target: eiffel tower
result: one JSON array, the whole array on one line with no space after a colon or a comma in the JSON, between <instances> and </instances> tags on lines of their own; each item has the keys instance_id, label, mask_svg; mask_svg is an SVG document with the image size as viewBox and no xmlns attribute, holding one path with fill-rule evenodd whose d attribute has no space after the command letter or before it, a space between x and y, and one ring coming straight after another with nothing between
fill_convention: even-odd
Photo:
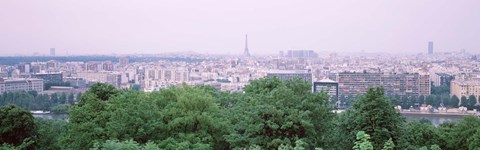
<instances>
[{"instance_id":1,"label":"eiffel tower","mask_svg":"<svg viewBox=\"0 0 480 150\"><path fill-rule=\"evenodd\" d=\"M250 54L248 48L248 35L246 35L245 38L245 47L243 55L245 57L250 57Z\"/></svg>"}]
</instances>

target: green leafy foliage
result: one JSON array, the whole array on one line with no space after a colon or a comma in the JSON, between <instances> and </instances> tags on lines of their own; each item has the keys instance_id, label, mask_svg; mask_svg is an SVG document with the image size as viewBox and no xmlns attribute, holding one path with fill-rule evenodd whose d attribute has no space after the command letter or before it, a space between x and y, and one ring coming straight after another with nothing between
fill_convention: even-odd
<instances>
[{"instance_id":1,"label":"green leafy foliage","mask_svg":"<svg viewBox=\"0 0 480 150\"><path fill-rule=\"evenodd\" d=\"M5 106L0 106L0 144L8 144L14 146L18 146L22 144L25 140L34 136L36 131L35 125L34 123L34 119L30 112L24 109L18 107L14 105L7 105Z\"/></svg>"},{"instance_id":2,"label":"green leafy foliage","mask_svg":"<svg viewBox=\"0 0 480 150\"><path fill-rule=\"evenodd\" d=\"M132 140L140 144L144 144L150 141L157 141L161 147L168 149L175 149L180 146L187 149L200 147L209 148L224 148L228 147L223 137L228 131L228 120L220 116L219 106L215 102L214 95L205 93L207 89L200 87L196 88L187 86L175 87L152 93L147 93L131 90L119 91L106 85L97 84L96 87L91 89L82 95L81 100L81 104L71 109L70 114L70 120L67 124L67 131L62 137L62 144L64 149L77 149L87 147L93 147L95 143L102 143L110 139L114 139L122 141ZM97 94L106 94L110 96L102 97Z\"/></svg>"},{"instance_id":3,"label":"green leafy foliage","mask_svg":"<svg viewBox=\"0 0 480 150\"><path fill-rule=\"evenodd\" d=\"M245 94L241 96L239 101L234 106L230 108L229 115L233 128L233 132L225 137L232 147L248 147L251 145L256 145L268 149L275 149L282 145L295 145L294 142L302 138L308 145L318 147L327 143L328 128L332 127L330 120L334 117L328 102L328 98L325 94L311 93L309 84L298 80L286 81L282 81L276 78L267 78L254 81L249 85L245 87Z\"/></svg>"},{"instance_id":4,"label":"green leafy foliage","mask_svg":"<svg viewBox=\"0 0 480 150\"><path fill-rule=\"evenodd\" d=\"M395 146L395 145L391 139L387 140L389 141L386 141L384 145L382 150L394 150Z\"/></svg>"},{"instance_id":5,"label":"green leafy foliage","mask_svg":"<svg viewBox=\"0 0 480 150\"><path fill-rule=\"evenodd\" d=\"M450 103L453 107L458 107L459 105L460 99L455 95L454 94L451 98Z\"/></svg>"},{"instance_id":6,"label":"green leafy foliage","mask_svg":"<svg viewBox=\"0 0 480 150\"><path fill-rule=\"evenodd\" d=\"M472 110L472 109L476 109L478 107L474 106L476 105L476 97L474 95L470 95L466 101L467 101L466 104L467 109Z\"/></svg>"},{"instance_id":7,"label":"green leafy foliage","mask_svg":"<svg viewBox=\"0 0 480 150\"><path fill-rule=\"evenodd\" d=\"M429 146L440 142L440 136L437 130L433 125L426 123L421 123L416 121L412 121L407 123L403 129L402 136L399 141L400 141L398 145L400 149L417 149L425 146Z\"/></svg>"},{"instance_id":8,"label":"green leafy foliage","mask_svg":"<svg viewBox=\"0 0 480 150\"><path fill-rule=\"evenodd\" d=\"M52 111L56 106L60 105L69 104L73 104L74 102L74 98L73 93L69 93L67 96L67 93L52 93L51 95L45 94L38 94L37 92L33 91L20 91L16 92L12 92L4 93L0 95L0 106L12 104L26 109L33 110L39 110Z\"/></svg>"},{"instance_id":9,"label":"green leafy foliage","mask_svg":"<svg viewBox=\"0 0 480 150\"><path fill-rule=\"evenodd\" d=\"M111 85L96 83L98 84L93 85L91 89L81 96L79 104L71 108L69 112L70 117L69 121L66 125L66 131L62 135L61 140L61 144L63 149L79 149L83 148L92 147L95 142L107 140L108 139L107 134L105 130L106 123L108 122L108 117L106 113L107 105L107 100L119 93L120 92Z\"/></svg>"},{"instance_id":10,"label":"green leafy foliage","mask_svg":"<svg viewBox=\"0 0 480 150\"><path fill-rule=\"evenodd\" d=\"M477 132L476 130L474 135L471 135L470 139L469 137L468 140L468 149L472 149L471 150L480 148L480 129L477 128Z\"/></svg>"},{"instance_id":11,"label":"green leafy foliage","mask_svg":"<svg viewBox=\"0 0 480 150\"><path fill-rule=\"evenodd\" d=\"M302 140L299 140L295 141L295 147L293 147L290 145L283 145L283 144L278 147L278 150L305 150L310 149L308 143L307 143ZM252 148L255 149L262 149L258 146L254 147L256 148ZM315 148L315 150L321 150L321 148Z\"/></svg>"},{"instance_id":12,"label":"green leafy foliage","mask_svg":"<svg viewBox=\"0 0 480 150\"><path fill-rule=\"evenodd\" d=\"M35 123L37 130L37 135L38 137L36 141L36 148L40 150L56 150L61 148L59 139L62 132L63 132L64 126L66 122L62 120L53 120L47 119L35 118Z\"/></svg>"},{"instance_id":13,"label":"green leafy foliage","mask_svg":"<svg viewBox=\"0 0 480 150\"><path fill-rule=\"evenodd\" d=\"M453 126L453 127L450 133L452 138L447 140L452 140L448 143L452 144L448 147L446 148L453 149L469 149L469 147L474 147L479 145L479 144L475 142L478 142L478 136L480 129L480 118L472 116L468 116Z\"/></svg>"},{"instance_id":14,"label":"green leafy foliage","mask_svg":"<svg viewBox=\"0 0 480 150\"><path fill-rule=\"evenodd\" d=\"M336 149L348 149L353 146L355 134L360 131L364 131L372 137L372 144L376 149L380 149L385 142L391 139L395 144L401 134L401 130L404 124L404 117L397 111L393 108L393 102L385 97L383 89L379 87L377 88L369 88L366 94L354 103L353 107L340 115L337 121L338 128L335 137L338 142L344 143Z\"/></svg>"},{"instance_id":15,"label":"green leafy foliage","mask_svg":"<svg viewBox=\"0 0 480 150\"><path fill-rule=\"evenodd\" d=\"M435 144L430 146L430 150L441 150L441 148L437 145ZM477 148L478 148L478 147L477 146Z\"/></svg>"},{"instance_id":16,"label":"green leafy foliage","mask_svg":"<svg viewBox=\"0 0 480 150\"><path fill-rule=\"evenodd\" d=\"M356 136L356 140L357 140L354 144L353 150L373 150L373 146L371 142L369 141L370 139L370 135L366 134L364 131L359 131Z\"/></svg>"},{"instance_id":17,"label":"green leafy foliage","mask_svg":"<svg viewBox=\"0 0 480 150\"><path fill-rule=\"evenodd\" d=\"M1 145L0 146L0 150L21 150L30 149L34 149L34 140L33 142L32 138L28 138L24 139L22 143L20 145L16 146L9 144L5 143Z\"/></svg>"},{"instance_id":18,"label":"green leafy foliage","mask_svg":"<svg viewBox=\"0 0 480 150\"><path fill-rule=\"evenodd\" d=\"M229 147L221 143L226 143L222 136L227 134L229 130L228 120L221 117L218 105L215 102L214 97L210 94L203 94L209 89L199 88L195 88L184 86L185 87L168 89L172 91L160 91L160 94L165 94L165 98L166 102L160 104L160 106L165 106L163 112L164 116L163 121L168 132L165 132L165 136L172 138L177 141L192 143L194 146L195 143L202 144L206 144L216 148L224 148Z\"/></svg>"},{"instance_id":19,"label":"green leafy foliage","mask_svg":"<svg viewBox=\"0 0 480 150\"><path fill-rule=\"evenodd\" d=\"M100 100L105 101L110 100L108 99L114 96L120 92L113 86L109 84L96 83L90 87L89 93L90 91L96 98ZM81 102L83 102L82 100Z\"/></svg>"},{"instance_id":20,"label":"green leafy foliage","mask_svg":"<svg viewBox=\"0 0 480 150\"><path fill-rule=\"evenodd\" d=\"M117 140L107 140L106 142L99 144L100 143L96 143L92 149L93 150L160 150L160 149L157 144L151 142L144 144L140 144L132 140L123 141L121 142Z\"/></svg>"},{"instance_id":21,"label":"green leafy foliage","mask_svg":"<svg viewBox=\"0 0 480 150\"><path fill-rule=\"evenodd\" d=\"M431 94L437 95L446 94L450 94L450 87L449 85L433 86L433 83L431 89Z\"/></svg>"},{"instance_id":22,"label":"green leafy foliage","mask_svg":"<svg viewBox=\"0 0 480 150\"><path fill-rule=\"evenodd\" d=\"M311 93L311 84L296 80L283 81L276 78L266 78L253 81L245 89L244 93L220 92L210 86L198 86L194 87L183 85L166 88L157 92L147 93L134 90L118 90L110 85L97 83L83 95L64 94L59 93L46 96L50 105L54 101L61 105L49 109L61 112L69 111L69 121L59 121L40 119L34 119L28 111L12 105L2 106L0 110L0 134L0 149L143 149L275 149L292 150L315 149L323 148L328 149L425 149L438 150L477 149L480 145L480 118L469 116L456 123L448 121L435 128L429 120L413 121L405 124L404 118L393 108L394 104L407 105L416 105L423 103L458 105L454 95L451 99L448 95L414 96L384 95L383 88L370 88L366 94L356 97L348 96L352 107L342 113L336 114L332 112L331 104L324 93ZM45 96L31 91L0 95L0 102L14 102L30 108L44 105L40 103L31 103L27 99ZM466 106L471 106L471 96L466 101ZM72 104L75 97L79 98L79 104ZM395 98L388 100L388 96ZM404 98L404 102L397 100Z\"/></svg>"},{"instance_id":23,"label":"green leafy foliage","mask_svg":"<svg viewBox=\"0 0 480 150\"><path fill-rule=\"evenodd\" d=\"M116 139L123 140L133 139L133 140L141 143L145 143L149 141L149 139L157 139L162 134L158 134L156 130L157 130L163 125L161 121L161 114L157 105L155 105L155 101L149 96L143 93L136 91L127 91L126 93L118 94L120 95L113 98L106 105L106 109L104 114L108 119L106 125L104 129L109 137Z\"/></svg>"},{"instance_id":24,"label":"green leafy foliage","mask_svg":"<svg viewBox=\"0 0 480 150\"><path fill-rule=\"evenodd\" d=\"M465 96L463 96L461 97L460 106L467 107L468 105L467 97Z\"/></svg>"}]
</instances>

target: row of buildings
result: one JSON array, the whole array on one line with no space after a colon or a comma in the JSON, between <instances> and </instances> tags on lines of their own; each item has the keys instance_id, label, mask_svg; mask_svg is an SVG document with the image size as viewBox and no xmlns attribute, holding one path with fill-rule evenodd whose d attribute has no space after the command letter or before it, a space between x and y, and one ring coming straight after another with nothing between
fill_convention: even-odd
<instances>
[{"instance_id":1,"label":"row of buildings","mask_svg":"<svg viewBox=\"0 0 480 150\"><path fill-rule=\"evenodd\" d=\"M394 74L372 73L358 73L344 72L337 74L338 87L341 95L350 95L355 96L359 94L363 94L367 92L368 87L384 86L385 93L395 95L430 95L431 84L429 75L422 75L418 73L408 74Z\"/></svg>"},{"instance_id":2,"label":"row of buildings","mask_svg":"<svg viewBox=\"0 0 480 150\"><path fill-rule=\"evenodd\" d=\"M431 86L439 86L443 85L451 87L451 96L455 95L459 97L473 95L477 97L480 96L480 74L462 74L455 79L452 75L441 73L434 74L433 80L430 80L430 76L417 73L409 74L394 74L372 73L363 72L359 73L355 72L342 72L331 76L334 80L326 78L318 81L313 81L311 70L271 70L266 73L266 77L276 77L282 80L288 80L297 78L301 80L313 83L312 91L317 92L323 91L328 93L332 99L341 96L354 96L365 93L369 87L373 87L382 86L387 94L405 96L411 96L430 95ZM122 74L113 74L109 72L80 72L73 75L82 78L71 77L63 78L63 73L52 73L32 74L30 78L0 79L0 93L18 91L34 91L43 92L45 83L56 83L65 81L70 82L73 86L86 83L84 80L108 83L120 87L122 82ZM152 88L144 90L149 91L154 91L168 86L173 82L179 84L189 81L190 73L189 69L183 68L152 67L145 69L145 86Z\"/></svg>"},{"instance_id":3,"label":"row of buildings","mask_svg":"<svg viewBox=\"0 0 480 150\"><path fill-rule=\"evenodd\" d=\"M337 97L341 95L348 96L354 96L366 93L369 87L376 87L380 86L384 87L385 93L393 95L409 96L430 95L431 85L429 75L422 75L418 73L410 74L393 74L371 73L366 73L344 72L335 74L335 79L333 80L326 78L313 83L312 78L312 73L308 70L275 70L267 73L267 77L278 77L280 80L299 79L306 81L313 84L313 91L316 92L323 91L328 93L332 97Z\"/></svg>"},{"instance_id":4,"label":"row of buildings","mask_svg":"<svg viewBox=\"0 0 480 150\"><path fill-rule=\"evenodd\" d=\"M472 95L476 97L478 103L478 99L480 96L480 73L472 73L468 74L461 74L456 77L455 76L455 80L452 80L450 84L451 90L451 96L455 95L460 98L464 96L468 98L468 97Z\"/></svg>"},{"instance_id":5,"label":"row of buildings","mask_svg":"<svg viewBox=\"0 0 480 150\"><path fill-rule=\"evenodd\" d=\"M311 50L292 50L274 56L254 57L218 56L195 54L184 54L188 56L158 56L173 58L194 58L201 61L190 61L186 59L178 62L174 59L164 60L159 59L148 61L129 61L129 57L120 57L118 61L82 61L62 62L56 61L20 63L14 66L0 66L0 77L23 78L36 78L43 79L46 84L60 81L67 82L76 87L86 87L90 84L97 82L109 83L118 88L129 88L134 86L141 90L148 91L155 91L169 86L181 84L196 85L209 85L223 91L242 91L243 87L251 81L259 78L275 76L284 79L298 77L313 84L313 90L317 91L323 88L328 88L329 93L338 97L342 95L353 96L365 93L368 87L377 86L383 86L387 94L398 95L429 95L432 87L431 82L433 82L433 86L452 86L453 81L463 84L467 83L453 78L459 73L478 72L480 63L461 53L435 53L435 55L382 55L366 53L342 56L335 53L329 54L318 54ZM132 57L143 57L140 55Z\"/></svg>"},{"instance_id":6,"label":"row of buildings","mask_svg":"<svg viewBox=\"0 0 480 150\"><path fill-rule=\"evenodd\" d=\"M386 94L404 96L426 96L430 95L432 86L445 86L450 88L450 96L465 97L473 96L478 100L480 96L480 73L462 73L455 77L454 75L443 73L435 73L432 78L427 74L412 73L398 74L370 73L365 72L361 73L351 72L347 72L337 73L330 76L334 78L334 80L325 78L316 82L312 81L312 74L310 70L274 70L267 73L267 77L276 77L282 80L300 79L313 84L313 92L325 92L329 95L331 99L337 100L339 96L355 96L366 93L369 87L375 87L382 86L384 89Z\"/></svg>"}]
</instances>

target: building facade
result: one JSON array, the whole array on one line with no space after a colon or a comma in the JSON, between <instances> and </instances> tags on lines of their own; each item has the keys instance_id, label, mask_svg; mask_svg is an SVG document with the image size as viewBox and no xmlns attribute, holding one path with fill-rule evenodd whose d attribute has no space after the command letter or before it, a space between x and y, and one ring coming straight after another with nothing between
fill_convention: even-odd
<instances>
[{"instance_id":1,"label":"building facade","mask_svg":"<svg viewBox=\"0 0 480 150\"><path fill-rule=\"evenodd\" d=\"M94 83L98 82L103 83L107 83L112 85L118 88L120 88L121 82L122 81L121 79L122 77L120 73L114 72L79 72L75 74L73 74L73 77L77 78L81 78L85 80L90 83Z\"/></svg>"},{"instance_id":2,"label":"building facade","mask_svg":"<svg viewBox=\"0 0 480 150\"><path fill-rule=\"evenodd\" d=\"M292 80L297 78L307 82L310 83L312 83L312 72L309 70L272 70L267 72L267 77L276 77L280 79L281 80Z\"/></svg>"},{"instance_id":3,"label":"building facade","mask_svg":"<svg viewBox=\"0 0 480 150\"><path fill-rule=\"evenodd\" d=\"M292 58L314 58L318 57L318 54L316 53L312 50L288 50L286 54L285 53L285 57ZM282 54L280 55L284 55L283 52L281 52Z\"/></svg>"},{"instance_id":4,"label":"building facade","mask_svg":"<svg viewBox=\"0 0 480 150\"><path fill-rule=\"evenodd\" d=\"M144 89L147 89L147 91L154 91L157 89L168 87L169 85L173 85L180 84L184 82L188 82L190 77L189 69L180 67L178 68L154 67L151 67L145 69Z\"/></svg>"},{"instance_id":5,"label":"building facade","mask_svg":"<svg viewBox=\"0 0 480 150\"><path fill-rule=\"evenodd\" d=\"M354 73L344 72L342 73L338 73L336 78L339 85L339 94L342 95L350 95L354 96L360 94L365 94L369 87L373 87L382 86L381 81L382 74L376 73Z\"/></svg>"},{"instance_id":6,"label":"building facade","mask_svg":"<svg viewBox=\"0 0 480 150\"><path fill-rule=\"evenodd\" d=\"M43 79L45 83L59 83L63 82L63 74L61 73L39 73L35 74L32 74L31 76L32 78Z\"/></svg>"},{"instance_id":7,"label":"building facade","mask_svg":"<svg viewBox=\"0 0 480 150\"><path fill-rule=\"evenodd\" d=\"M119 64L124 65L129 63L129 58L127 57L122 57L118 58L119 60Z\"/></svg>"},{"instance_id":8,"label":"building facade","mask_svg":"<svg viewBox=\"0 0 480 150\"><path fill-rule=\"evenodd\" d=\"M50 48L50 56L56 56L55 48Z\"/></svg>"},{"instance_id":9,"label":"building facade","mask_svg":"<svg viewBox=\"0 0 480 150\"><path fill-rule=\"evenodd\" d=\"M29 63L20 63L18 64L17 65L17 69L18 69L20 73L30 73L31 69L31 64Z\"/></svg>"},{"instance_id":10,"label":"building facade","mask_svg":"<svg viewBox=\"0 0 480 150\"><path fill-rule=\"evenodd\" d=\"M6 92L28 91L32 91L43 92L44 86L44 81L41 79L36 79L28 78L26 79L22 78L10 79L6 79L0 78L0 94L2 94Z\"/></svg>"},{"instance_id":11,"label":"building facade","mask_svg":"<svg viewBox=\"0 0 480 150\"><path fill-rule=\"evenodd\" d=\"M431 40L429 43L428 41L428 54L431 55L435 52L432 51L434 50L433 43Z\"/></svg>"},{"instance_id":12,"label":"building facade","mask_svg":"<svg viewBox=\"0 0 480 150\"><path fill-rule=\"evenodd\" d=\"M354 96L366 93L369 87L375 87L382 86L384 89L386 94L397 95L430 95L430 80L429 75L421 75L417 73L413 74L392 74L370 73L355 73L345 72L337 74L337 76L339 87L339 95L350 95Z\"/></svg>"},{"instance_id":13,"label":"building facade","mask_svg":"<svg viewBox=\"0 0 480 150\"><path fill-rule=\"evenodd\" d=\"M331 80L327 79L323 79L318 82L314 82L313 85L313 91L316 92L324 92L329 96L329 100L332 101L338 101L338 82Z\"/></svg>"},{"instance_id":14,"label":"building facade","mask_svg":"<svg viewBox=\"0 0 480 150\"><path fill-rule=\"evenodd\" d=\"M454 96L454 95L460 98L463 96L467 97L467 98L472 95L474 95L478 103L478 99L480 95L480 80L452 80L451 83L450 96Z\"/></svg>"},{"instance_id":15,"label":"building facade","mask_svg":"<svg viewBox=\"0 0 480 150\"><path fill-rule=\"evenodd\" d=\"M435 87L436 86L446 86L450 87L450 83L454 78L454 76L449 74L443 73L436 73L432 75L432 81Z\"/></svg>"}]
</instances>

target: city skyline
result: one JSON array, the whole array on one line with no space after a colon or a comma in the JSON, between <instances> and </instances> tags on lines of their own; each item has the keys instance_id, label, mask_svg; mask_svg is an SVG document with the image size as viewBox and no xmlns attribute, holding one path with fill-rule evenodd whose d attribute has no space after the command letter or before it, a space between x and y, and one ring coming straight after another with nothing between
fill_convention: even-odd
<instances>
[{"instance_id":1,"label":"city skyline","mask_svg":"<svg viewBox=\"0 0 480 150\"><path fill-rule=\"evenodd\" d=\"M480 18L480 10L475 8L480 2L472 0L456 1L439 0L409 1L380 1L374 0L366 2L350 1L339 2L331 1L305 1L301 2L285 1L255 1L227 2L211 0L198 2L152 1L135 2L125 1L89 1L69 2L54 0L44 1L0 1L0 55L17 55L48 54L48 48L56 48L56 55L74 55L97 54L131 54L140 53L144 54L182 52L241 55L244 48L244 34L250 34L249 49L250 55L269 54L277 54L280 50L303 49L325 52L362 52L409 53L414 54L426 52L425 42L435 41L435 52L456 51L463 49L472 53L480 52L480 44L475 40L480 38L480 22L475 18Z\"/></svg>"},{"instance_id":2,"label":"city skyline","mask_svg":"<svg viewBox=\"0 0 480 150\"><path fill-rule=\"evenodd\" d=\"M76 1L54 0L0 0L0 149L209 149L216 150L243 149L247 150L262 149L324 149L329 150L372 149L423 149L427 150L480 149L480 41L480 0L341 0L261 0L224 1L218 0L184 1L172 0L86 0Z\"/></svg>"}]
</instances>

